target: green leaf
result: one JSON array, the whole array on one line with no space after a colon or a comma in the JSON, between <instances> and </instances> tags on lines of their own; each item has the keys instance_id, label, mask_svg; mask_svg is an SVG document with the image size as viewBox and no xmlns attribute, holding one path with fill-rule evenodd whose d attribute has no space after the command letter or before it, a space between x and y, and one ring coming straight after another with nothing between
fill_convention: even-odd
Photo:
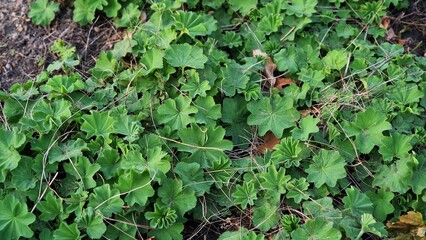
<instances>
[{"instance_id":1,"label":"green leaf","mask_svg":"<svg viewBox=\"0 0 426 240\"><path fill-rule=\"evenodd\" d=\"M53 237L54 239L67 240L79 240L81 239L80 232L76 223L69 225L65 222L61 222L59 228L53 232Z\"/></svg>"},{"instance_id":2,"label":"green leaf","mask_svg":"<svg viewBox=\"0 0 426 240\"><path fill-rule=\"evenodd\" d=\"M341 69L347 64L348 60L348 53L344 50L331 50L333 51L329 51L325 57L323 59L323 64L330 69L340 70Z\"/></svg>"},{"instance_id":3,"label":"green leaf","mask_svg":"<svg viewBox=\"0 0 426 240\"><path fill-rule=\"evenodd\" d=\"M59 4L55 2L51 2L47 0L35 0L37 1L31 3L30 6L30 10L27 17L31 18L32 22L37 25L47 26L51 23L50 22L54 20L56 11L59 11Z\"/></svg>"},{"instance_id":4,"label":"green leaf","mask_svg":"<svg viewBox=\"0 0 426 240\"><path fill-rule=\"evenodd\" d=\"M90 208L88 208L84 210L81 218L78 223L79 226L86 230L87 235L92 239L100 239L103 235L107 229L102 217L99 213L94 211L93 208L88 207Z\"/></svg>"},{"instance_id":5,"label":"green leaf","mask_svg":"<svg viewBox=\"0 0 426 240\"><path fill-rule=\"evenodd\" d=\"M207 35L208 31L207 26L203 23L205 23L205 20L202 15L193 12L187 11L178 11L172 15L175 21L174 25L176 30L188 35L193 38L197 36Z\"/></svg>"},{"instance_id":6,"label":"green leaf","mask_svg":"<svg viewBox=\"0 0 426 240\"><path fill-rule=\"evenodd\" d=\"M163 207L156 203L154 205L154 212L146 212L145 214L145 218L150 221L150 226L153 228L163 229L164 228L168 228L173 225L176 221L177 218L176 211L171 209L167 207Z\"/></svg>"},{"instance_id":7,"label":"green leaf","mask_svg":"<svg viewBox=\"0 0 426 240\"><path fill-rule=\"evenodd\" d=\"M249 114L246 106L246 102L242 96L236 96L232 98L226 98L223 100L222 115L221 120L226 124L224 124L226 131L226 136L231 136L233 141L234 145L243 148L249 144L249 140L251 137L251 133L250 128L247 123L247 118Z\"/></svg>"},{"instance_id":8,"label":"green leaf","mask_svg":"<svg viewBox=\"0 0 426 240\"><path fill-rule=\"evenodd\" d=\"M132 53L132 48L136 46L137 44L137 42L135 40L127 38L124 39L116 43L115 44L113 50L111 51L114 58L117 59L124 57L129 54Z\"/></svg>"},{"instance_id":9,"label":"green leaf","mask_svg":"<svg viewBox=\"0 0 426 240\"><path fill-rule=\"evenodd\" d=\"M165 175L170 169L170 161L168 156L166 152L161 151L161 147L156 147L147 149L147 155L148 161L144 159L144 158L141 152L137 150L132 150L123 155L120 167L122 169L131 169L138 173L142 173L146 170L148 170L151 176L156 179L164 179Z\"/></svg>"},{"instance_id":10,"label":"green leaf","mask_svg":"<svg viewBox=\"0 0 426 240\"><path fill-rule=\"evenodd\" d=\"M32 116L29 121L28 125L35 127L40 133L46 133L53 129L53 127L59 128L62 125L63 121L71 116L71 112L70 110L71 106L71 102L63 99L53 101L53 104L46 101L42 101L34 107Z\"/></svg>"},{"instance_id":11,"label":"green leaf","mask_svg":"<svg viewBox=\"0 0 426 240\"><path fill-rule=\"evenodd\" d=\"M409 185L411 180L412 174L412 170L410 165L413 164L411 158L401 159L396 161L396 163L389 165L382 165L380 168L378 173L376 174L372 184L374 186L379 186L384 189L393 192L404 193L409 190Z\"/></svg>"},{"instance_id":12,"label":"green leaf","mask_svg":"<svg viewBox=\"0 0 426 240\"><path fill-rule=\"evenodd\" d=\"M70 140L64 143L62 143L58 145L54 145L49 152L48 157L49 163L51 164L65 160L72 159L76 159L79 157L83 156L82 150L88 150L87 145L82 139L78 139L76 140Z\"/></svg>"},{"instance_id":13,"label":"green leaf","mask_svg":"<svg viewBox=\"0 0 426 240\"><path fill-rule=\"evenodd\" d=\"M207 192L209 192L210 188L210 186L214 183L212 182L207 182L204 178L204 172L201 167L198 163L191 163L179 162L174 169L174 172L179 175L179 176L183 183L185 187L189 187L195 190L196 196L202 196Z\"/></svg>"},{"instance_id":14,"label":"green leaf","mask_svg":"<svg viewBox=\"0 0 426 240\"><path fill-rule=\"evenodd\" d=\"M373 211L373 204L366 194L361 192L357 189L352 186L350 187L352 188L347 188L345 191L347 196L343 197L342 201L344 204L344 210L348 212L353 216L360 216L365 213L372 213Z\"/></svg>"},{"instance_id":15,"label":"green leaf","mask_svg":"<svg viewBox=\"0 0 426 240\"><path fill-rule=\"evenodd\" d=\"M134 117L130 116L125 113L117 115L114 116L115 119L120 119L120 121L116 121L113 128L114 128L115 132L115 133L126 136L122 139L129 141L127 142L131 143L139 139L139 133L143 131L143 127L141 126L140 122L134 120Z\"/></svg>"},{"instance_id":16,"label":"green leaf","mask_svg":"<svg viewBox=\"0 0 426 240\"><path fill-rule=\"evenodd\" d=\"M351 123L346 122L343 127L349 137L355 136L355 140L354 143L361 153L368 153L372 150L374 146L379 144L383 138L383 131L391 129L392 125L386 121L387 118L385 114L378 111L372 108L367 108L367 110L363 112L355 114L355 120Z\"/></svg>"},{"instance_id":17,"label":"green leaf","mask_svg":"<svg viewBox=\"0 0 426 240\"><path fill-rule=\"evenodd\" d=\"M109 184L104 184L104 185L94 188L93 193L90 194L89 199L88 207L92 207L95 211L98 210L102 213L103 216L107 217L111 217L115 213L120 213L125 202L119 197L121 196L119 190L114 188L112 190Z\"/></svg>"},{"instance_id":18,"label":"green leaf","mask_svg":"<svg viewBox=\"0 0 426 240\"><path fill-rule=\"evenodd\" d=\"M274 59L278 70L283 72L288 70L288 71L292 73L296 73L306 65L306 58L307 58L306 54L303 49L297 48L292 46L290 47L281 49L279 52L274 55Z\"/></svg>"},{"instance_id":19,"label":"green leaf","mask_svg":"<svg viewBox=\"0 0 426 240\"><path fill-rule=\"evenodd\" d=\"M310 239L314 240L329 239L341 239L342 236L339 230L333 228L333 222L328 221L321 219L317 219L313 220L309 220L300 228L299 228L292 232L291 237L295 240L303 240Z\"/></svg>"},{"instance_id":20,"label":"green leaf","mask_svg":"<svg viewBox=\"0 0 426 240\"><path fill-rule=\"evenodd\" d=\"M278 209L274 206L267 202L259 206L255 207L253 211L252 220L255 227L265 232L276 226L279 222L280 216Z\"/></svg>"},{"instance_id":21,"label":"green leaf","mask_svg":"<svg viewBox=\"0 0 426 240\"><path fill-rule=\"evenodd\" d=\"M194 98L198 95L202 97L206 97L207 95L206 91L210 90L211 88L208 81L206 80L202 81L200 80L198 72L195 71L197 70L192 69L190 70L186 70L185 73L185 78L181 78L179 81L182 85L181 90L185 92L188 92L190 97Z\"/></svg>"},{"instance_id":22,"label":"green leaf","mask_svg":"<svg viewBox=\"0 0 426 240\"><path fill-rule=\"evenodd\" d=\"M154 229L150 231L149 230L148 236L153 237L160 239L169 240L182 240L183 238L181 232L183 231L184 227L185 226L181 223L175 223L167 228L159 229Z\"/></svg>"},{"instance_id":23,"label":"green leaf","mask_svg":"<svg viewBox=\"0 0 426 240\"><path fill-rule=\"evenodd\" d=\"M286 195L287 198L291 198L293 199L295 203L299 203L303 200L305 200L309 198L309 193L307 192L309 185L309 184L305 178L302 178L298 179L293 179L289 182L287 183L286 187L288 191Z\"/></svg>"},{"instance_id":24,"label":"green leaf","mask_svg":"<svg viewBox=\"0 0 426 240\"><path fill-rule=\"evenodd\" d=\"M114 75L118 64L117 60L114 59L113 54L112 52L101 52L99 56L94 67L91 69L89 71L95 79L104 79L106 78Z\"/></svg>"},{"instance_id":25,"label":"green leaf","mask_svg":"<svg viewBox=\"0 0 426 240\"><path fill-rule=\"evenodd\" d=\"M269 35L274 32L277 32L279 28L282 24L284 19L282 15L280 14L268 14L268 15L264 17L260 20L258 24L259 30L263 31L267 35Z\"/></svg>"},{"instance_id":26,"label":"green leaf","mask_svg":"<svg viewBox=\"0 0 426 240\"><path fill-rule=\"evenodd\" d=\"M141 14L141 12L138 8L138 6L133 3L129 3L125 8L121 9L120 14L121 15L118 19L117 17L115 23L118 27L130 27L134 26L139 22L139 18Z\"/></svg>"},{"instance_id":27,"label":"green leaf","mask_svg":"<svg viewBox=\"0 0 426 240\"><path fill-rule=\"evenodd\" d=\"M151 48L153 49L148 50L143 56L140 61L144 66L143 75L147 75L152 72L156 69L162 69L163 65L164 51L160 50L156 48Z\"/></svg>"},{"instance_id":28,"label":"green leaf","mask_svg":"<svg viewBox=\"0 0 426 240\"><path fill-rule=\"evenodd\" d=\"M401 158L405 158L409 156L409 152L412 148L412 147L410 143L412 137L405 135L397 133L394 133L390 135L392 136L387 137L387 136L383 137L382 142L380 145L379 151L382 156L383 156L383 160L386 162L393 161L394 157Z\"/></svg>"},{"instance_id":29,"label":"green leaf","mask_svg":"<svg viewBox=\"0 0 426 240\"><path fill-rule=\"evenodd\" d=\"M12 184L16 186L17 189L24 192L35 187L38 180L32 168L32 166L34 163L34 158L29 157L25 156L22 156L21 160L19 162L18 167L11 171L12 175L12 181L11 179Z\"/></svg>"},{"instance_id":30,"label":"green leaf","mask_svg":"<svg viewBox=\"0 0 426 240\"><path fill-rule=\"evenodd\" d=\"M175 145L179 151L188 152L192 154L187 161L199 163L202 168L204 168L211 165L211 162L218 160L223 157L226 157L224 150L231 150L233 146L231 141L224 140L225 130L221 127L216 127L213 125L209 125L206 127L201 127L195 124L191 124L191 127L187 129L182 129L178 131L178 135L184 144Z\"/></svg>"},{"instance_id":31,"label":"green leaf","mask_svg":"<svg viewBox=\"0 0 426 240\"><path fill-rule=\"evenodd\" d=\"M117 150L115 149L104 149L99 155L97 162L101 167L100 171L101 171L107 180L110 179L115 176L115 174L117 170L120 165L120 155L119 155Z\"/></svg>"},{"instance_id":32,"label":"green leaf","mask_svg":"<svg viewBox=\"0 0 426 240\"><path fill-rule=\"evenodd\" d=\"M145 206L148 198L153 196L155 192L151 185L151 179L149 173L146 171L142 173L138 173L132 170L120 175L118 182L118 187L121 193L124 194L126 193L125 202L129 205L134 205L135 203L141 206Z\"/></svg>"},{"instance_id":33,"label":"green leaf","mask_svg":"<svg viewBox=\"0 0 426 240\"><path fill-rule=\"evenodd\" d=\"M324 197L322 198L303 202L303 207L304 211L303 212L307 215L317 219L324 219L330 222L338 221L342 219L342 214L340 210L336 210L333 205L333 199L330 197Z\"/></svg>"},{"instance_id":34,"label":"green leaf","mask_svg":"<svg viewBox=\"0 0 426 240\"><path fill-rule=\"evenodd\" d=\"M250 125L258 125L259 129L259 133L261 136L265 135L267 131L272 131L276 137L280 138L283 134L283 130L292 127L296 125L295 121L299 119L300 115L298 111L293 107L293 100L289 98L281 97L279 95L275 95L271 98L264 97L257 101L248 102L247 107L251 113L246 122Z\"/></svg>"},{"instance_id":35,"label":"green leaf","mask_svg":"<svg viewBox=\"0 0 426 240\"><path fill-rule=\"evenodd\" d=\"M112 118L109 111L103 112L96 111L92 111L90 115L84 115L81 117L84 121L82 125L81 126L81 130L87 133L86 138L90 138L94 136L98 137L102 137L105 140L109 139L109 135L114 132L114 127L115 119Z\"/></svg>"},{"instance_id":36,"label":"green leaf","mask_svg":"<svg viewBox=\"0 0 426 240\"><path fill-rule=\"evenodd\" d=\"M300 17L305 16L310 17L316 12L315 8L319 1L315 0L291 0L290 3L286 3L287 14L290 15L294 15L300 18Z\"/></svg>"},{"instance_id":37,"label":"green leaf","mask_svg":"<svg viewBox=\"0 0 426 240\"><path fill-rule=\"evenodd\" d=\"M88 189L92 188L96 186L96 182L93 178L93 177L101 167L98 163L96 163L92 164L87 157L80 157L77 163L68 163L64 165L64 168L67 173L75 177L83 182L85 188Z\"/></svg>"},{"instance_id":38,"label":"green leaf","mask_svg":"<svg viewBox=\"0 0 426 240\"><path fill-rule=\"evenodd\" d=\"M387 217L387 215L393 213L395 209L390 201L394 198L394 194L383 189L378 189L377 193L369 191L370 192L366 192L366 194L372 202L374 207L373 214L378 221L385 221Z\"/></svg>"},{"instance_id":39,"label":"green leaf","mask_svg":"<svg viewBox=\"0 0 426 240\"><path fill-rule=\"evenodd\" d=\"M404 83L394 85L394 86L391 90L387 92L387 98L394 100L394 101L403 105L406 105L419 102L422 97L425 96L423 92L419 90L418 85L414 84L405 84L405 82L402 82Z\"/></svg>"},{"instance_id":40,"label":"green leaf","mask_svg":"<svg viewBox=\"0 0 426 240\"><path fill-rule=\"evenodd\" d=\"M243 42L240 34L238 34L234 31L226 31L224 37L223 35L223 40L220 44L223 46L227 46L230 48L238 47L241 46Z\"/></svg>"},{"instance_id":41,"label":"green leaf","mask_svg":"<svg viewBox=\"0 0 426 240\"><path fill-rule=\"evenodd\" d=\"M158 115L157 119L160 124L166 124L171 127L172 130L176 130L184 128L189 124L195 122L194 117L190 115L197 113L198 109L191 105L191 99L182 95L180 95L173 99L168 99L160 106L159 106L157 111Z\"/></svg>"},{"instance_id":42,"label":"green leaf","mask_svg":"<svg viewBox=\"0 0 426 240\"><path fill-rule=\"evenodd\" d=\"M284 194L286 192L286 188L285 187L287 183L291 178L290 176L285 175L286 170L282 167L280 167L278 172L275 165L272 165L268 167L267 171L260 173L260 184L261 188L275 192L280 194Z\"/></svg>"},{"instance_id":43,"label":"green leaf","mask_svg":"<svg viewBox=\"0 0 426 240\"><path fill-rule=\"evenodd\" d=\"M217 119L221 118L221 105L219 104L215 104L215 100L212 96L208 96L206 97L199 97L194 101L194 105L198 110L196 114L195 115L196 122L202 124L215 124Z\"/></svg>"},{"instance_id":44,"label":"green leaf","mask_svg":"<svg viewBox=\"0 0 426 240\"><path fill-rule=\"evenodd\" d=\"M314 183L317 188L321 187L324 183L331 187L336 186L338 180L342 178L346 177L345 164L346 166L345 160L341 156L338 151L334 151L326 150L322 149L317 155L313 157L313 164L310 164L308 169L304 169L308 174L307 180Z\"/></svg>"},{"instance_id":45,"label":"green leaf","mask_svg":"<svg viewBox=\"0 0 426 240\"><path fill-rule=\"evenodd\" d=\"M253 182L249 182L245 181L242 185L237 185L235 190L232 194L232 196L234 200L234 204L240 204L243 209L246 209L247 205L247 204L252 205L254 205L254 202L257 198L257 191Z\"/></svg>"},{"instance_id":46,"label":"green leaf","mask_svg":"<svg viewBox=\"0 0 426 240\"><path fill-rule=\"evenodd\" d=\"M11 170L15 169L18 165L21 159L21 155L19 153L16 149L20 147L25 143L26 139L25 135L22 133L17 133L18 129L13 129L13 131L7 131L0 127L0 153L1 151L0 158L0 169L5 170Z\"/></svg>"},{"instance_id":47,"label":"green leaf","mask_svg":"<svg viewBox=\"0 0 426 240\"><path fill-rule=\"evenodd\" d=\"M370 214L364 213L361 217L360 224L361 222L361 231L358 236L360 236L364 233L372 233L380 237L385 236L382 233L386 231L384 228L384 225L380 223L377 223L373 216Z\"/></svg>"},{"instance_id":48,"label":"green leaf","mask_svg":"<svg viewBox=\"0 0 426 240\"><path fill-rule=\"evenodd\" d=\"M27 205L17 199L12 195L8 195L2 200L0 200L0 234L3 239L19 239L22 237L27 238L31 238L34 234L29 225L33 223L36 219L34 214L28 212Z\"/></svg>"},{"instance_id":49,"label":"green leaf","mask_svg":"<svg viewBox=\"0 0 426 240\"><path fill-rule=\"evenodd\" d=\"M214 161L213 160L212 166L208 168L206 174L207 172L206 180L214 182L217 187L222 188L223 186L228 184L231 177L235 170L234 168L231 168L231 162L229 158L221 158L221 159Z\"/></svg>"},{"instance_id":50,"label":"green leaf","mask_svg":"<svg viewBox=\"0 0 426 240\"><path fill-rule=\"evenodd\" d=\"M221 69L223 77L222 86L221 84L221 89L224 93L226 96L231 97L235 95L238 90L239 94L241 91L245 89L247 84L249 80L248 76L242 72L243 70L241 66L235 63L232 63Z\"/></svg>"},{"instance_id":51,"label":"green leaf","mask_svg":"<svg viewBox=\"0 0 426 240\"><path fill-rule=\"evenodd\" d=\"M172 44L169 49L167 49L165 53L165 57L169 64L175 67L179 67L183 68L188 67L199 69L204 68L204 63L206 63L208 58L203 54L203 50L197 46L192 46L187 43L183 44Z\"/></svg>"},{"instance_id":52,"label":"green leaf","mask_svg":"<svg viewBox=\"0 0 426 240\"><path fill-rule=\"evenodd\" d=\"M112 18L117 16L118 12L121 8L121 4L117 1L119 0L107 0L108 3L104 7L103 11L105 12L108 17Z\"/></svg>"},{"instance_id":53,"label":"green leaf","mask_svg":"<svg viewBox=\"0 0 426 240\"><path fill-rule=\"evenodd\" d=\"M46 84L41 86L40 89L41 90L45 92L51 93L51 92L55 93L66 94L83 89L85 87L84 83L79 75L75 74L70 74L72 75L66 76L57 75L49 79Z\"/></svg>"},{"instance_id":54,"label":"green leaf","mask_svg":"<svg viewBox=\"0 0 426 240\"><path fill-rule=\"evenodd\" d=\"M320 128L316 127L320 120L317 118L314 119L312 116L308 116L308 117L303 118L299 123L300 128L296 128L291 131L292 133L293 138L297 139L298 140L304 141L308 140L309 136L309 134L318 132Z\"/></svg>"},{"instance_id":55,"label":"green leaf","mask_svg":"<svg viewBox=\"0 0 426 240\"><path fill-rule=\"evenodd\" d=\"M250 11L256 8L258 1L259 0L247 0L243 1L239 0L230 0L228 1L232 10L236 12L237 11L239 11L242 15L246 15L250 13Z\"/></svg>"},{"instance_id":56,"label":"green leaf","mask_svg":"<svg viewBox=\"0 0 426 240\"><path fill-rule=\"evenodd\" d=\"M196 201L195 192L192 188L188 187L184 188L182 186L182 182L179 180L175 180L168 178L163 183L158 190L157 194L160 198L161 202L166 206L170 208L175 210L177 214L181 217L188 211L192 209L196 206Z\"/></svg>"},{"instance_id":57,"label":"green leaf","mask_svg":"<svg viewBox=\"0 0 426 240\"><path fill-rule=\"evenodd\" d=\"M426 174L424 174L426 171L426 158L424 153L418 157L418 162L411 162L407 164L413 169L411 180L409 183L412 188L413 192L417 194L417 195L421 195L421 194L426 187Z\"/></svg>"},{"instance_id":58,"label":"green leaf","mask_svg":"<svg viewBox=\"0 0 426 240\"><path fill-rule=\"evenodd\" d=\"M97 4L93 4L94 1L96 3L96 0L93 1L89 0L75 0L74 2L73 21L78 23L83 26L93 22L93 21L95 17L96 5Z\"/></svg>"},{"instance_id":59,"label":"green leaf","mask_svg":"<svg viewBox=\"0 0 426 240\"><path fill-rule=\"evenodd\" d=\"M43 221L48 221L53 220L58 216L63 213L63 210L62 199L58 198L55 197L52 191L49 191L45 196L45 201L41 201L37 206L37 208L41 213L42 214L38 217Z\"/></svg>"},{"instance_id":60,"label":"green leaf","mask_svg":"<svg viewBox=\"0 0 426 240\"><path fill-rule=\"evenodd\" d=\"M287 137L289 138L282 138L279 144L275 145L274 147L274 151L271 156L274 161L275 164L279 164L284 163L285 168L289 168L293 166L298 167L299 167L300 163L301 160L305 157L307 157L305 153L303 152L304 148L305 148L301 142L291 137Z\"/></svg>"}]
</instances>

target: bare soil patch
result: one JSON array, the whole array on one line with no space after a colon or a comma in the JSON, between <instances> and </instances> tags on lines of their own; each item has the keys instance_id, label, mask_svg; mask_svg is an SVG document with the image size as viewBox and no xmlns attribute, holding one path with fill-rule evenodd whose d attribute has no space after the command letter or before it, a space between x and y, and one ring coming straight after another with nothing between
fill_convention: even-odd
<instances>
[{"instance_id":1,"label":"bare soil patch","mask_svg":"<svg viewBox=\"0 0 426 240\"><path fill-rule=\"evenodd\" d=\"M30 0L18 0L14 1L4 0L0 0L0 89L7 90L14 82L24 82L34 77L38 74L57 58L50 52L49 48L57 39L61 39L66 43L70 44L76 47L77 53L80 57L80 63L76 70L85 71L90 68L101 51L111 48L120 37L113 25L109 20L101 16L97 18L93 24L82 27L72 21L72 6L61 5L60 12L56 14L56 17L49 27L36 26L32 24L30 20L27 16Z\"/></svg>"}]
</instances>

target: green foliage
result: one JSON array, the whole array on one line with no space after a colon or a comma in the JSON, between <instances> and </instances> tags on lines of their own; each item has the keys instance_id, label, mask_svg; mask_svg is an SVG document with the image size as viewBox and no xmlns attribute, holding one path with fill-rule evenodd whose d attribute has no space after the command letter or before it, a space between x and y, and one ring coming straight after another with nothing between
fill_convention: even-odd
<instances>
[{"instance_id":1,"label":"green foliage","mask_svg":"<svg viewBox=\"0 0 426 240\"><path fill-rule=\"evenodd\" d=\"M239 185L236 186L236 189L232 196L234 199L235 204L240 204L243 209L245 209L249 203L249 205L254 205L254 200L258 199L257 198L257 192L256 192L254 183L250 182L244 182L243 184Z\"/></svg>"},{"instance_id":2,"label":"green foliage","mask_svg":"<svg viewBox=\"0 0 426 240\"><path fill-rule=\"evenodd\" d=\"M174 67L179 67L183 68L188 67L199 69L204 68L204 64L207 60L207 56L203 55L202 49L196 46L192 46L186 43L184 44L173 44L167 49L165 53L165 57L168 63Z\"/></svg>"},{"instance_id":3,"label":"green foliage","mask_svg":"<svg viewBox=\"0 0 426 240\"><path fill-rule=\"evenodd\" d=\"M248 104L247 108L251 113L246 121L250 125L257 125L259 128L259 133L261 136L265 135L267 131L272 131L276 137L281 137L283 133L283 130L292 127L296 125L295 121L299 120L300 114L293 107L293 100L289 98L281 97L277 95L274 95L273 98L268 98L264 97L257 101L253 101Z\"/></svg>"},{"instance_id":4,"label":"green foliage","mask_svg":"<svg viewBox=\"0 0 426 240\"><path fill-rule=\"evenodd\" d=\"M386 30L377 27L388 10L405 8L407 1L279 0L229 0L156 0L71 0L68 5L73 7L73 19L82 26L91 24L100 16L107 16L109 22L127 35L109 51L100 53L93 67L86 72L76 67L79 63L76 48L59 39L49 49L59 57L39 75L25 83L13 85L8 92L0 91L0 209L0 236L6 239L30 238L35 239L188 239L194 222L204 228L190 237L199 238L213 222L225 227L217 239L354 239L390 237L384 225L411 210L425 215L426 164L425 77L426 61L424 57L403 53L408 47L386 42ZM54 2L37 0L30 5L29 16L35 24L49 25L58 9Z\"/></svg>"},{"instance_id":5,"label":"green foliage","mask_svg":"<svg viewBox=\"0 0 426 240\"><path fill-rule=\"evenodd\" d=\"M27 17L31 18L32 22L37 25L47 26L54 20L56 12L59 10L59 6L60 5L55 2L51 2L47 0L36 0L30 4L30 10Z\"/></svg>"},{"instance_id":6,"label":"green foliage","mask_svg":"<svg viewBox=\"0 0 426 240\"><path fill-rule=\"evenodd\" d=\"M28 238L33 237L34 233L29 226L31 224L35 221L35 215L28 212L27 205L21 202L12 195L7 195L4 199L0 200L0 233L3 238L8 239L18 239L22 237Z\"/></svg>"},{"instance_id":7,"label":"green foliage","mask_svg":"<svg viewBox=\"0 0 426 240\"><path fill-rule=\"evenodd\" d=\"M321 187L324 183L330 187L336 186L338 180L346 176L345 166L346 164L344 160L337 151L331 151L322 149L317 155L313 157L313 164L310 164L308 169L304 170L308 173L307 181L314 183L316 187Z\"/></svg>"}]
</instances>

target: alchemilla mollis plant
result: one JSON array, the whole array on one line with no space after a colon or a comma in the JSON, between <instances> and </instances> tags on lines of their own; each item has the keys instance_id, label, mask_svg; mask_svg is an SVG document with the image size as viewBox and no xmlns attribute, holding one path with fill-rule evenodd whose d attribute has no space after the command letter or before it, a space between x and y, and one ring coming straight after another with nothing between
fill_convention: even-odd
<instances>
[{"instance_id":1,"label":"alchemilla mollis plant","mask_svg":"<svg viewBox=\"0 0 426 240\"><path fill-rule=\"evenodd\" d=\"M222 232L208 234L219 239L370 239L390 236L386 222L394 222L410 210L426 215L426 110L426 58L405 52L402 46L384 41L386 30L378 27L388 8L407 6L406 0L349 1L331 0L211 0L148 1L132 0L75 0L73 19L82 25L90 24L98 13L111 18L117 27L126 28L126 38L116 44L113 50L101 53L92 69L84 76L73 69L79 62L73 47L58 41L51 49L61 57L36 77L23 84L16 84L7 92L0 91L0 183L0 234L2 239L191 239L198 237L195 224L200 226L202 235L212 226L221 226ZM58 10L58 4L51 0L38 0L31 4L29 15L35 24L49 25ZM292 81L279 85L282 75ZM270 149L259 151L263 141Z\"/></svg>"}]
</instances>

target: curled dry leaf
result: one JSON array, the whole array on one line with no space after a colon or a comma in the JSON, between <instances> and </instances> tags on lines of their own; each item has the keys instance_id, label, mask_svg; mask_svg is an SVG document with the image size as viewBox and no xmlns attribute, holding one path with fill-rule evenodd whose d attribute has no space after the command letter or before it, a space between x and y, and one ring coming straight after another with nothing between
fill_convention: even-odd
<instances>
[{"instance_id":1,"label":"curled dry leaf","mask_svg":"<svg viewBox=\"0 0 426 240\"><path fill-rule=\"evenodd\" d=\"M414 226L420 226L424 225L422 214L419 212L410 211L405 215L401 215L399 219L400 219L399 221L406 224Z\"/></svg>"},{"instance_id":2,"label":"curled dry leaf","mask_svg":"<svg viewBox=\"0 0 426 240\"><path fill-rule=\"evenodd\" d=\"M259 56L260 56L264 57L267 61L267 62L264 67L264 72L270 85L271 86L275 86L276 80L275 75L274 77L274 72L276 68L276 64L272 61L271 57L267 54L258 49L254 50L253 49L252 53L254 57Z\"/></svg>"},{"instance_id":3,"label":"curled dry leaf","mask_svg":"<svg viewBox=\"0 0 426 240\"><path fill-rule=\"evenodd\" d=\"M388 41L392 41L392 40L397 38L397 36L394 31L393 28L389 28L387 31L386 35L385 36L385 40Z\"/></svg>"},{"instance_id":4,"label":"curled dry leaf","mask_svg":"<svg viewBox=\"0 0 426 240\"><path fill-rule=\"evenodd\" d=\"M264 139L264 143L258 147L258 151L263 154L267 150L272 151L275 145L279 143L280 141L280 139L276 137L273 133L269 131L269 132L266 133Z\"/></svg>"},{"instance_id":5,"label":"curled dry leaf","mask_svg":"<svg viewBox=\"0 0 426 240\"><path fill-rule=\"evenodd\" d=\"M279 89L280 90L284 88L284 87L293 83L296 83L290 78L277 78L276 80L275 87Z\"/></svg>"},{"instance_id":6,"label":"curled dry leaf","mask_svg":"<svg viewBox=\"0 0 426 240\"><path fill-rule=\"evenodd\" d=\"M390 18L389 18L385 16L385 17L382 18L382 21L379 25L380 28L384 29L388 29L388 28L390 24Z\"/></svg>"},{"instance_id":7,"label":"curled dry leaf","mask_svg":"<svg viewBox=\"0 0 426 240\"><path fill-rule=\"evenodd\" d=\"M420 239L424 239L426 231L426 226L424 223L422 215L420 212L409 211L406 215L402 215L399 217L399 221L395 222L387 222L386 224L387 228L395 234L400 237L404 236L405 238L403 239L407 239L409 237L423 237Z\"/></svg>"}]
</instances>

